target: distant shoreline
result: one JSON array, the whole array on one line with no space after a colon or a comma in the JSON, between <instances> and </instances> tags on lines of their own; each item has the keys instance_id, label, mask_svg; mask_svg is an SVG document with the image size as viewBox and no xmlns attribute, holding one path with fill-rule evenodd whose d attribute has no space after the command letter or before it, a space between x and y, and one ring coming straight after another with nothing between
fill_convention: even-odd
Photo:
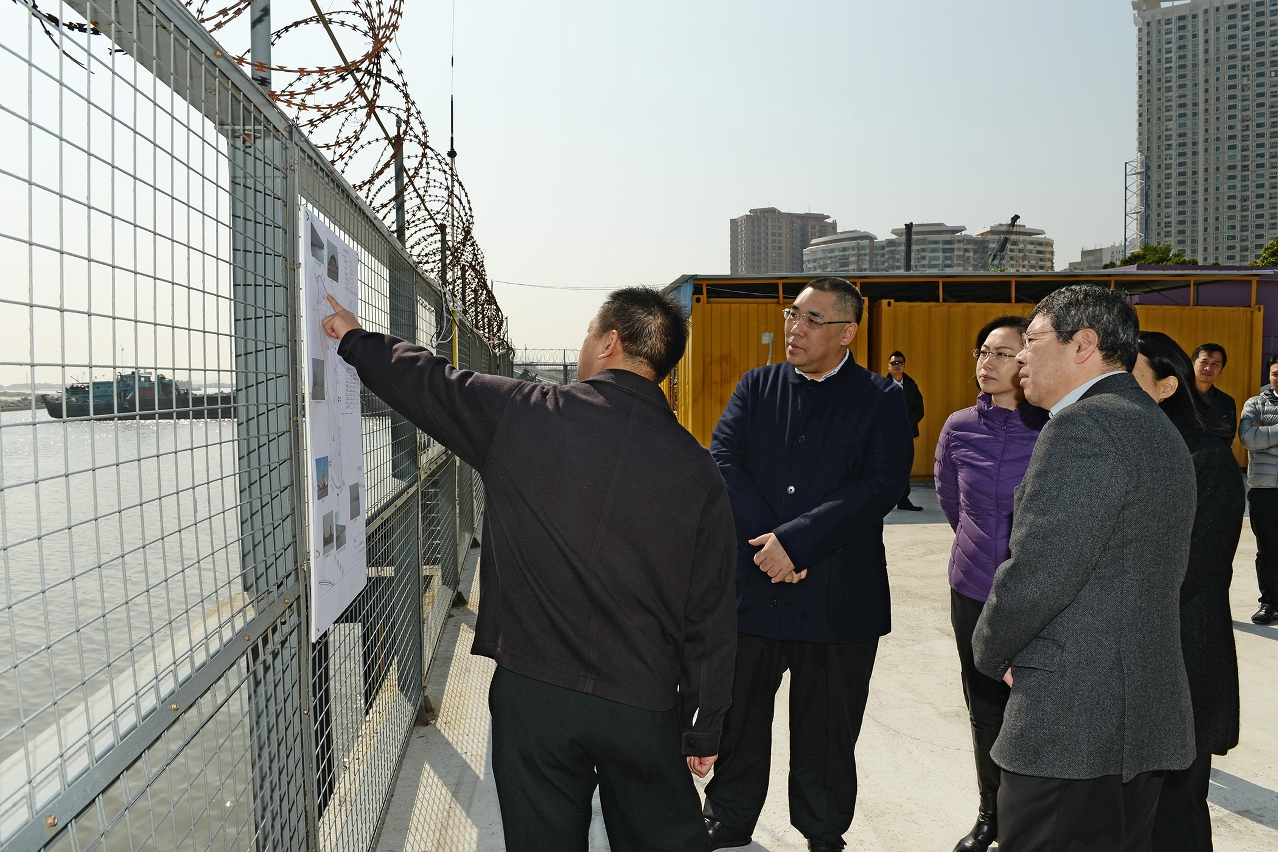
<instances>
[{"instance_id":1,"label":"distant shoreline","mask_svg":"<svg viewBox=\"0 0 1278 852\"><path fill-rule=\"evenodd\" d=\"M9 411L31 410L33 406L32 393L7 392L0 392L0 412ZM36 393L34 406L42 410L47 397L59 397L61 394L51 393Z\"/></svg>"}]
</instances>

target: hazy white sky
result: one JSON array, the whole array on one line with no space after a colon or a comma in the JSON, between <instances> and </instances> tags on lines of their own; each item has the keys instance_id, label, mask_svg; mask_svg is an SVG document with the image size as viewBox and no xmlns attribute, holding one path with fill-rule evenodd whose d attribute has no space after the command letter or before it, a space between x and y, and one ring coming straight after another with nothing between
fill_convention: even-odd
<instances>
[{"instance_id":1,"label":"hazy white sky","mask_svg":"<svg viewBox=\"0 0 1278 852\"><path fill-rule=\"evenodd\" d=\"M1123 162L1135 155L1135 48L1131 4L1125 0L977 0L973 2L658 0L635 4L556 0L535 3L457 0L455 74L458 169L469 190L490 275L495 279L567 287L663 286L683 273L728 273L728 219L757 206L829 213L843 229L862 228L882 236L905 221L942 221L977 229L1015 214L1055 239L1057 268L1077 259L1081 247L1116 242L1122 237ZM446 150L451 2L414 0L408 4L400 42L407 73L441 150ZM509 317L515 346L576 346L603 292L539 290L498 284L495 292Z\"/></svg>"}]
</instances>

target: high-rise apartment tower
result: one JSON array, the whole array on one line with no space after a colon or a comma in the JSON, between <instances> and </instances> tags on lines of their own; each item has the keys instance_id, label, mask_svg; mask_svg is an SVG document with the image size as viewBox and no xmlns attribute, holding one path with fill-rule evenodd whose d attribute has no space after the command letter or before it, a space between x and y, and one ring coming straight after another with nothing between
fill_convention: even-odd
<instances>
[{"instance_id":1,"label":"high-rise apartment tower","mask_svg":"<svg viewBox=\"0 0 1278 852\"><path fill-rule=\"evenodd\" d=\"M1278 163L1273 146L1278 134L1278 0L1235 2L1133 0L1137 38L1138 146L1147 164L1145 205L1149 243L1168 244L1203 263L1237 264L1251 261L1278 232Z\"/></svg>"},{"instance_id":2,"label":"high-rise apartment tower","mask_svg":"<svg viewBox=\"0 0 1278 852\"><path fill-rule=\"evenodd\" d=\"M731 248L731 274L801 273L803 269L803 251L813 240L837 232L837 223L824 213L788 213L770 207L751 209L748 214L730 220Z\"/></svg>"}]
</instances>

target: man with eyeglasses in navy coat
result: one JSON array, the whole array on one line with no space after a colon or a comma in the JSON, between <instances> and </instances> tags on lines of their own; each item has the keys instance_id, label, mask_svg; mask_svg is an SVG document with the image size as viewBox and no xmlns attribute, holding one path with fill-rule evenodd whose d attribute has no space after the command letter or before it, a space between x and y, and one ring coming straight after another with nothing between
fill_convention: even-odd
<instances>
[{"instance_id":1,"label":"man with eyeglasses in navy coat","mask_svg":"<svg viewBox=\"0 0 1278 852\"><path fill-rule=\"evenodd\" d=\"M748 845L768 789L775 694L785 671L790 670L789 728L791 733L789 797L791 821L817 852L843 849L842 835L851 825L856 797L855 744L860 732L879 637L890 632L890 605L882 522L901 497L913 462L913 443L904 394L897 384L856 364L849 352L865 307L860 293L843 279L829 277L814 279L786 312L786 362L751 370L741 379L712 436L711 451L727 483L738 539L737 590L738 640L733 696L704 808L712 849Z\"/></svg>"}]
</instances>

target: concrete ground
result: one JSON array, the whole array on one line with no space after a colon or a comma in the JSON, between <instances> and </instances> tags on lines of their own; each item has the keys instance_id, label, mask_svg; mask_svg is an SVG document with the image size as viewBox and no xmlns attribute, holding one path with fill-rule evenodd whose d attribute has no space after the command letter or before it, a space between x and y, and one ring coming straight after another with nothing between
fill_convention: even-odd
<instances>
[{"instance_id":1,"label":"concrete ground","mask_svg":"<svg viewBox=\"0 0 1278 852\"><path fill-rule=\"evenodd\" d=\"M893 632L881 642L857 756L860 789L856 816L846 838L849 850L950 850L974 821L977 800L968 726L949 617L946 567L952 535L929 489L916 487L913 500L926 508L922 513L892 512L885 535L893 597ZM472 568L462 582L471 589L469 608L453 610L428 690L442 710L435 725L415 729L402 765L384 829L375 848L379 852L493 852L504 849L489 752L489 720L486 699L493 661L468 655L479 593ZM1242 686L1242 736L1240 746L1214 763L1210 801L1217 852L1256 852L1278 848L1278 703L1278 627L1256 627L1248 620L1255 609L1254 538L1245 527L1236 559L1232 602ZM748 850L799 852L807 845L789 823L785 788L787 679L778 693L772 776L767 804ZM591 829L591 852L608 849L596 798L596 817Z\"/></svg>"}]
</instances>

